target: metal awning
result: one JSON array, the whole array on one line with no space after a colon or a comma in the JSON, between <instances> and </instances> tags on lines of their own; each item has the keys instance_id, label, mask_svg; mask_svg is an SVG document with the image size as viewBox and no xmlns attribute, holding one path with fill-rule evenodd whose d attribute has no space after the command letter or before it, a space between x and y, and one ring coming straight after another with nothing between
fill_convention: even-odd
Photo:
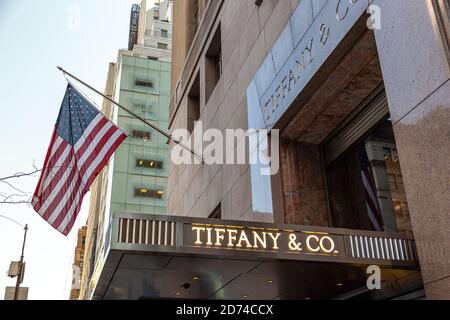
<instances>
[{"instance_id":1,"label":"metal awning","mask_svg":"<svg viewBox=\"0 0 450 320\"><path fill-rule=\"evenodd\" d=\"M389 298L416 290L422 287L415 244L412 238L386 233L342 229L273 224L137 214L116 213L113 217L110 233L111 239L104 253L99 259L92 281L92 299L148 299L171 298L196 299L314 299L347 298L353 297ZM381 270L381 290L371 291L367 288L367 266L377 265Z\"/></svg>"}]
</instances>

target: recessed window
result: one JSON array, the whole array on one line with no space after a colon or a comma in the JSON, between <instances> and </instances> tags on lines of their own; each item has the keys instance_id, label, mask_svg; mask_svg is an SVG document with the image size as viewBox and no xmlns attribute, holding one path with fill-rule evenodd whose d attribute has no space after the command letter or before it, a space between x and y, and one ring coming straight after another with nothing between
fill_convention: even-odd
<instances>
[{"instance_id":1,"label":"recessed window","mask_svg":"<svg viewBox=\"0 0 450 320\"><path fill-rule=\"evenodd\" d=\"M159 42L157 43L158 49L167 50L168 48L168 44L164 43L159 43Z\"/></svg>"},{"instance_id":2,"label":"recessed window","mask_svg":"<svg viewBox=\"0 0 450 320\"><path fill-rule=\"evenodd\" d=\"M161 199L163 197L164 193L164 191L145 188L135 188L135 195L136 197L151 198Z\"/></svg>"},{"instance_id":3,"label":"recessed window","mask_svg":"<svg viewBox=\"0 0 450 320\"><path fill-rule=\"evenodd\" d=\"M150 160L141 159L137 159L136 162L136 166L139 167L145 168L162 169L163 167L163 163L162 161Z\"/></svg>"},{"instance_id":4,"label":"recessed window","mask_svg":"<svg viewBox=\"0 0 450 320\"><path fill-rule=\"evenodd\" d=\"M205 60L205 91L206 103L207 103L215 88L222 74L222 58L221 35L221 28L220 23L217 29L206 53Z\"/></svg>"},{"instance_id":5,"label":"recessed window","mask_svg":"<svg viewBox=\"0 0 450 320\"><path fill-rule=\"evenodd\" d=\"M136 86L140 86L144 87L153 88L153 83L151 81L141 80L136 80L135 83Z\"/></svg>"},{"instance_id":6,"label":"recessed window","mask_svg":"<svg viewBox=\"0 0 450 320\"><path fill-rule=\"evenodd\" d=\"M151 106L147 105L144 103L135 103L134 106L134 110L139 113L142 114L151 113Z\"/></svg>"},{"instance_id":7,"label":"recessed window","mask_svg":"<svg viewBox=\"0 0 450 320\"><path fill-rule=\"evenodd\" d=\"M132 136L133 138L144 139L142 140L146 141L150 140L151 136L151 133L147 131L137 130L132 130Z\"/></svg>"},{"instance_id":8,"label":"recessed window","mask_svg":"<svg viewBox=\"0 0 450 320\"><path fill-rule=\"evenodd\" d=\"M161 29L161 37L164 38L168 38L168 30Z\"/></svg>"},{"instance_id":9,"label":"recessed window","mask_svg":"<svg viewBox=\"0 0 450 320\"><path fill-rule=\"evenodd\" d=\"M198 73L189 92L188 97L188 101L187 124L187 129L191 135L195 126L195 122L199 121L200 115L200 76Z\"/></svg>"}]
</instances>

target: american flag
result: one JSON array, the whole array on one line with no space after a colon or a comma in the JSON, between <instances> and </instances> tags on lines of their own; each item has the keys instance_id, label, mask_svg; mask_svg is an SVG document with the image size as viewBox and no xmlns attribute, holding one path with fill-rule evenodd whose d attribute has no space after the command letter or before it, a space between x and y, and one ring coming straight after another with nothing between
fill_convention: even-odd
<instances>
[{"instance_id":1,"label":"american flag","mask_svg":"<svg viewBox=\"0 0 450 320\"><path fill-rule=\"evenodd\" d=\"M80 210L83 198L98 175L108 162L110 158L127 136L124 132L112 123L69 83L67 88L46 156L42 172L32 200L32 206L40 216L61 233L68 235Z\"/></svg>"},{"instance_id":2,"label":"american flag","mask_svg":"<svg viewBox=\"0 0 450 320\"><path fill-rule=\"evenodd\" d=\"M377 192L372 172L371 165L368 158L366 149L364 143L361 143L358 147L359 158L360 160L362 183L363 182L367 211L368 217L376 231L383 231L384 227L383 219L378 200L377 196Z\"/></svg>"}]
</instances>

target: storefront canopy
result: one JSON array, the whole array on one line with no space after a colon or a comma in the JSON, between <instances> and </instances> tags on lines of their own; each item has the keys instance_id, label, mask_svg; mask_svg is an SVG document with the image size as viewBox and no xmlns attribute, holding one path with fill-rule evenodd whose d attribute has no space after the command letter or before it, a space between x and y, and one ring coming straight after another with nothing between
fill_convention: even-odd
<instances>
[{"instance_id":1,"label":"storefront canopy","mask_svg":"<svg viewBox=\"0 0 450 320\"><path fill-rule=\"evenodd\" d=\"M414 241L410 238L392 234L353 230L217 220L121 213L114 215L110 231L111 238L108 246L98 260L91 285L93 299L149 299L172 298L195 299L319 299L364 297L369 298L391 298L420 288L421 284ZM381 272L381 290L370 291L367 285L368 276L377 274L378 267Z\"/></svg>"}]
</instances>

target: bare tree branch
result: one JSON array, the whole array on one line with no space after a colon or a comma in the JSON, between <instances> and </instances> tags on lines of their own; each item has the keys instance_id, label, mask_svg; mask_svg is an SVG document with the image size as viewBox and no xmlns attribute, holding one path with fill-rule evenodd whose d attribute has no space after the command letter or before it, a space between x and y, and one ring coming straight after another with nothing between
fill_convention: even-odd
<instances>
[{"instance_id":1,"label":"bare tree branch","mask_svg":"<svg viewBox=\"0 0 450 320\"><path fill-rule=\"evenodd\" d=\"M0 204L31 204L31 201L0 201Z\"/></svg>"},{"instance_id":2,"label":"bare tree branch","mask_svg":"<svg viewBox=\"0 0 450 320\"><path fill-rule=\"evenodd\" d=\"M6 202L12 198L17 197L26 197L30 195L28 194L21 194L23 195L17 194L13 194L9 195L0 195L0 196L4 198L3 200L0 200Z\"/></svg>"},{"instance_id":3,"label":"bare tree branch","mask_svg":"<svg viewBox=\"0 0 450 320\"><path fill-rule=\"evenodd\" d=\"M10 176L0 178L0 182L4 182L6 180L17 178L19 178L27 176L32 176L37 173L42 171L42 169L39 169L37 168L33 165L35 169L34 171L26 173L22 172L19 172L14 174Z\"/></svg>"},{"instance_id":4,"label":"bare tree branch","mask_svg":"<svg viewBox=\"0 0 450 320\"><path fill-rule=\"evenodd\" d=\"M21 190L14 186L10 183L6 181L0 181L0 183L3 183L7 185L11 188L18 192L23 193L21 194L26 194L26 192L25 192L22 190Z\"/></svg>"},{"instance_id":5,"label":"bare tree branch","mask_svg":"<svg viewBox=\"0 0 450 320\"><path fill-rule=\"evenodd\" d=\"M33 165L34 170L27 172L18 172L12 175L0 178L0 183L7 185L10 188L17 192L12 194L5 191L0 193L0 204L30 204L31 201L30 193L22 190L11 182L14 179L18 179L26 177L35 177L35 175L43 170L36 167L34 160ZM22 200L20 199L25 197L30 197L28 200Z\"/></svg>"}]
</instances>

